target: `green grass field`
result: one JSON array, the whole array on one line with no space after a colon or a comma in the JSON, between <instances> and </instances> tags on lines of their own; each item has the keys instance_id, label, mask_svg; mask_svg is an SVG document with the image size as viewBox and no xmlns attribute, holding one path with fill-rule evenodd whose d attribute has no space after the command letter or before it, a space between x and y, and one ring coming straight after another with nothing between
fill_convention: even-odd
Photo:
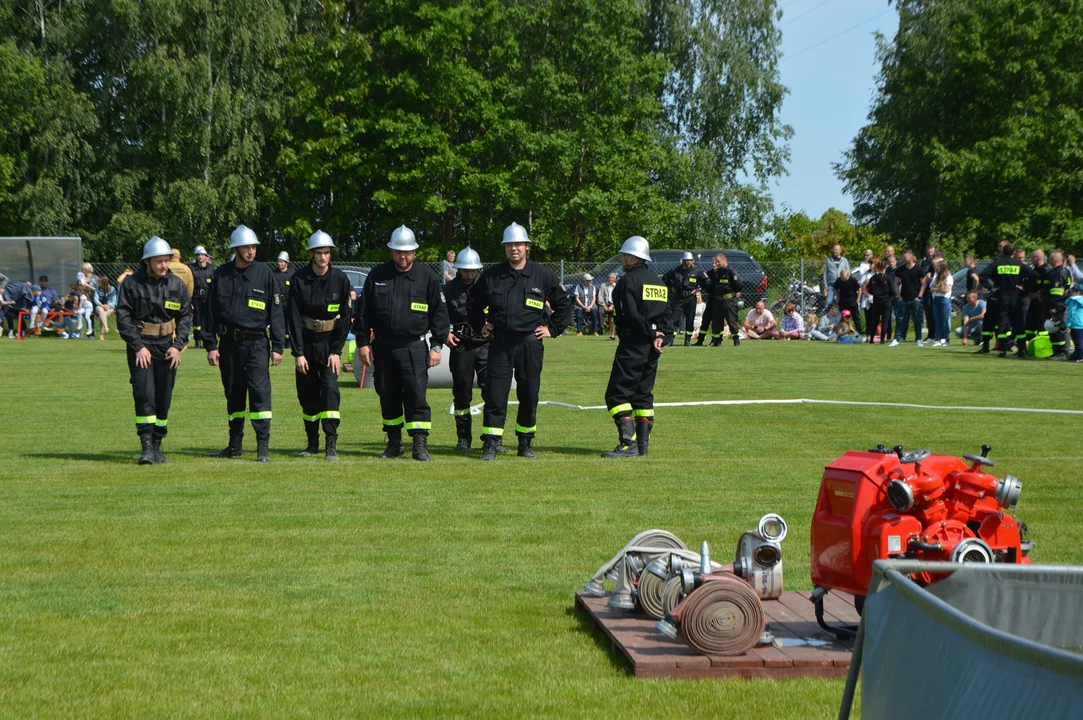
<instances>
[{"instance_id":1,"label":"green grass field","mask_svg":"<svg viewBox=\"0 0 1083 720\"><path fill-rule=\"evenodd\" d=\"M275 370L271 465L256 464L250 429L243 462L206 459L226 443L225 405L218 377L200 349L187 352L177 383L165 449L172 463L140 468L123 344L113 333L105 341L0 340L0 714L6 717L305 716L467 716L816 718L834 716L842 694L842 681L639 681L572 609L574 592L637 531L653 527L671 530L695 548L706 538L717 558L731 555L739 534L767 511L781 512L791 527L784 546L786 587L809 588L808 526L823 466L843 452L885 443L960 455L990 443L998 475L1013 473L1025 484L1018 512L1036 541L1035 562L1083 564L1080 417L815 405L659 408L649 459L604 462L597 453L615 445L615 431L605 412L540 408L536 462L503 455L492 465L455 455L449 390L432 390L434 463L375 460L383 442L376 396L344 383L339 464L295 457L304 436L289 362ZM947 349L747 341L740 349L671 348L662 357L656 401L799 397L943 404L1083 408L1082 365L979 358L957 344ZM548 342L542 399L600 405L615 344L600 339L567 337Z\"/></svg>"}]
</instances>

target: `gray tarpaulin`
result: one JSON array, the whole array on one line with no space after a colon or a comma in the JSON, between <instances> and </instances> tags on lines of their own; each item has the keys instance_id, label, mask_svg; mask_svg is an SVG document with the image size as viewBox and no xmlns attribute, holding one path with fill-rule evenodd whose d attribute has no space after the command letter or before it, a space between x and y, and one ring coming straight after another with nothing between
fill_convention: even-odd
<instances>
[{"instance_id":1,"label":"gray tarpaulin","mask_svg":"<svg viewBox=\"0 0 1083 720\"><path fill-rule=\"evenodd\" d=\"M848 717L858 666L862 677L861 708L865 718L980 718L984 720L1030 718L1083 718L1083 623L1083 567L991 565L878 561L863 612L862 623L840 717ZM924 589L908 579L909 572L948 568L952 575Z\"/></svg>"}]
</instances>

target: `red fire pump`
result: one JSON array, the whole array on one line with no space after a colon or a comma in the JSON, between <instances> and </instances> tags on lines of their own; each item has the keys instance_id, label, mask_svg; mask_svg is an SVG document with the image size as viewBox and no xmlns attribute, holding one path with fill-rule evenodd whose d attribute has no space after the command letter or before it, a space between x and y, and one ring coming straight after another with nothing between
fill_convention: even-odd
<instances>
[{"instance_id":1,"label":"red fire pump","mask_svg":"<svg viewBox=\"0 0 1083 720\"><path fill-rule=\"evenodd\" d=\"M889 450L882 445L867 452L849 451L825 468L811 527L811 577L816 588L811 598L823 627L823 598L830 589L853 594L859 612L871 578L873 562L878 559L901 558L935 561L1030 564L1027 554L1034 544L1025 538L1027 528L1004 511L1015 508L1023 485L1011 474L1001 480L983 471L996 465L987 456L991 446L983 445L981 455L964 454L969 465L956 457L931 454L927 448L905 453L901 445ZM926 572L914 576L920 584L931 584L939 578Z\"/></svg>"}]
</instances>

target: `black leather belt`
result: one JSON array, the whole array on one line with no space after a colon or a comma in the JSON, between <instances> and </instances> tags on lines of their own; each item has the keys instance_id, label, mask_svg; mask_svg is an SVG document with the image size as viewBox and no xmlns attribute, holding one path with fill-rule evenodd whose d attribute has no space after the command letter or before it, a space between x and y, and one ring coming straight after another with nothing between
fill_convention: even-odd
<instances>
[{"instance_id":1,"label":"black leather belt","mask_svg":"<svg viewBox=\"0 0 1083 720\"><path fill-rule=\"evenodd\" d=\"M224 337L228 337L236 341L267 339L266 331L257 331L234 328L228 330L224 333Z\"/></svg>"}]
</instances>

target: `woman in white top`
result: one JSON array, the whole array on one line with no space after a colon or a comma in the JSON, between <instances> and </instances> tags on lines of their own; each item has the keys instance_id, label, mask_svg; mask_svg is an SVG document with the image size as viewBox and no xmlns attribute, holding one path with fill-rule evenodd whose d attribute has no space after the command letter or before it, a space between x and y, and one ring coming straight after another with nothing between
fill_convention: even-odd
<instances>
[{"instance_id":1,"label":"woman in white top","mask_svg":"<svg viewBox=\"0 0 1083 720\"><path fill-rule=\"evenodd\" d=\"M936 347L947 347L951 329L951 294L953 283L953 277L946 261L942 259L937 261L931 287L933 298L933 313L935 324L936 341L931 346Z\"/></svg>"}]
</instances>

